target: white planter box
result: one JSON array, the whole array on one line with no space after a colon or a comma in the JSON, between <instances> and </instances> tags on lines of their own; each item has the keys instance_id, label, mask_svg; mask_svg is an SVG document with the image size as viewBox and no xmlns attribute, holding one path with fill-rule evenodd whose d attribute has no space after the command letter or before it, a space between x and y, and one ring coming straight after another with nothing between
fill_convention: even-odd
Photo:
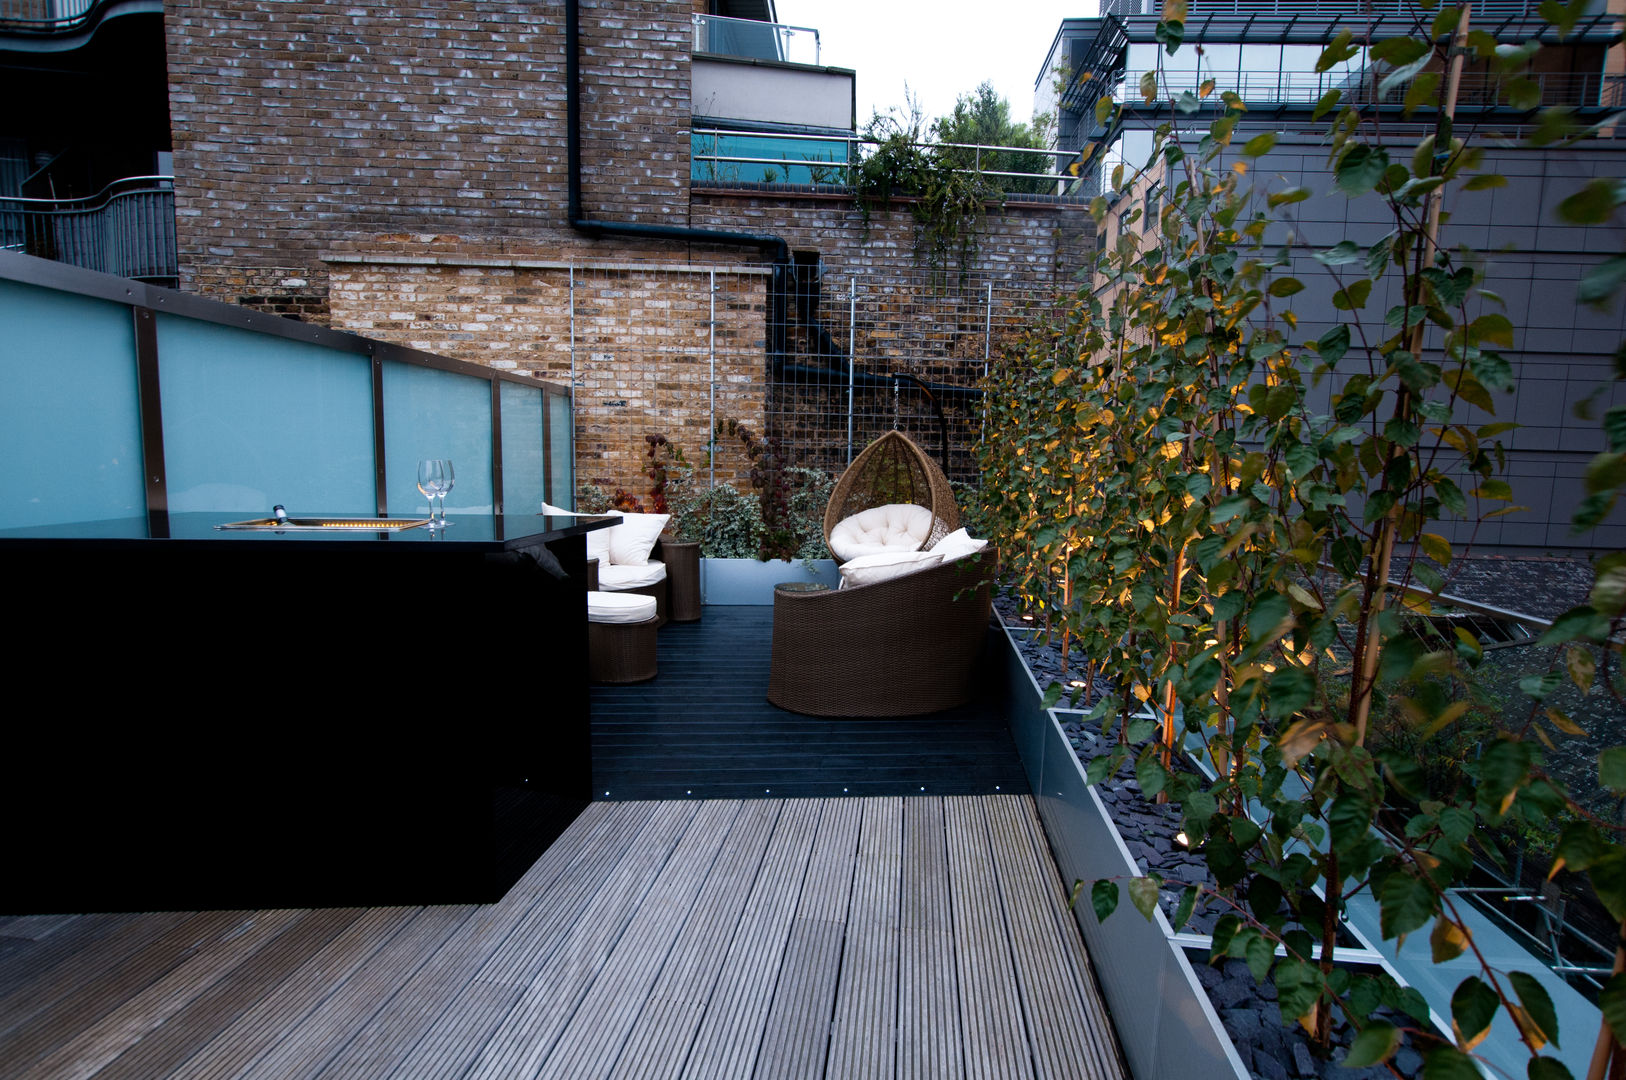
<instances>
[{"instance_id":1,"label":"white planter box","mask_svg":"<svg viewBox=\"0 0 1626 1080\"><path fill-rule=\"evenodd\" d=\"M774 585L784 582L821 582L834 589L840 582L834 560L814 560L812 572L802 561L702 558L701 563L701 586L703 603L709 605L772 605Z\"/></svg>"}]
</instances>

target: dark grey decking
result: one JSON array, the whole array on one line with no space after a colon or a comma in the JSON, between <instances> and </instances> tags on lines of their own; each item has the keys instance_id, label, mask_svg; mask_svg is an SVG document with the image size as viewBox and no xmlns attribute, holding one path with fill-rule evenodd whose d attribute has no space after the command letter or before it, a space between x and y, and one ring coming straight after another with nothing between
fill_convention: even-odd
<instances>
[{"instance_id":1,"label":"dark grey decking","mask_svg":"<svg viewBox=\"0 0 1626 1080\"><path fill-rule=\"evenodd\" d=\"M595 687L592 692L595 799L796 797L1003 794L1028 792L1027 782L992 685L988 700L927 717L883 719L830 719L798 716L766 702L772 618L770 607L707 607L699 624L668 624L659 631L659 676L650 682L619 687ZM831 679L840 679L841 656L828 657Z\"/></svg>"}]
</instances>

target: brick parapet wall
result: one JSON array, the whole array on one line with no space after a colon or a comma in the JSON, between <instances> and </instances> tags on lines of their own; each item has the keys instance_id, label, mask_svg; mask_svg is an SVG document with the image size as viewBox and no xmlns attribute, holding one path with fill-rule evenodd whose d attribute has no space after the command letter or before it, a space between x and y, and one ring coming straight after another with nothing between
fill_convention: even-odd
<instances>
[{"instance_id":1,"label":"brick parapet wall","mask_svg":"<svg viewBox=\"0 0 1626 1080\"><path fill-rule=\"evenodd\" d=\"M327 290L319 253L379 235L448 232L488 248L549 255L580 241L566 223L566 107L563 8L561 0L528 5L475 0L398 4L168 0L165 21L176 176L177 232L184 288L234 302L275 295L252 284L266 268L295 269L304 282L297 313L320 315ZM588 212L622 220L683 224L687 217L690 5L649 0L581 1L583 196Z\"/></svg>"}]
</instances>

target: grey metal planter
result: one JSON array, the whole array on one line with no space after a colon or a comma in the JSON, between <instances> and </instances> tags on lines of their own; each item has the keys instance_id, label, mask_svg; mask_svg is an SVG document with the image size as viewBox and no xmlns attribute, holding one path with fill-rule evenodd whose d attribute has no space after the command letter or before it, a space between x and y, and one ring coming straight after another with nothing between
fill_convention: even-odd
<instances>
[{"instance_id":1,"label":"grey metal planter","mask_svg":"<svg viewBox=\"0 0 1626 1080\"><path fill-rule=\"evenodd\" d=\"M1075 908L1075 918L1083 934L1104 995L1117 1022L1117 1034L1129 1069L1140 1080L1180 1076L1249 1078L1249 1073L1160 910L1150 923L1129 910L1102 925L1085 902ZM1139 871L1101 801L1086 781L1084 771L1053 712L1042 707L1042 695L1005 628L1006 639L1010 726L1034 793L1040 818L1064 881L1138 875Z\"/></svg>"},{"instance_id":2,"label":"grey metal planter","mask_svg":"<svg viewBox=\"0 0 1626 1080\"><path fill-rule=\"evenodd\" d=\"M703 558L701 562L701 584L703 603L710 605L773 605L773 586L783 582L820 582L834 589L840 582L834 560L815 560L811 571L803 561Z\"/></svg>"}]
</instances>

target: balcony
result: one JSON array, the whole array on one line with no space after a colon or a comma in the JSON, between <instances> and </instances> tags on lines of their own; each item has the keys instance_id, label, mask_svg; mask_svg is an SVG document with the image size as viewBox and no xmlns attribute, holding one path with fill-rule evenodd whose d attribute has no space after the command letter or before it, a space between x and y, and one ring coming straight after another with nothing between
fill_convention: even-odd
<instances>
[{"instance_id":1,"label":"balcony","mask_svg":"<svg viewBox=\"0 0 1626 1080\"><path fill-rule=\"evenodd\" d=\"M820 55L819 32L815 29L743 19L695 14L693 18L693 54L818 66Z\"/></svg>"},{"instance_id":2,"label":"balcony","mask_svg":"<svg viewBox=\"0 0 1626 1080\"><path fill-rule=\"evenodd\" d=\"M74 29L86 22L97 5L97 0L0 0L0 27L41 32L62 32Z\"/></svg>"},{"instance_id":3,"label":"balcony","mask_svg":"<svg viewBox=\"0 0 1626 1080\"><path fill-rule=\"evenodd\" d=\"M818 31L769 23L696 15L694 19L694 34L691 96L693 115L738 126L770 126L773 130L823 134L850 134L855 124L854 74L851 70L819 67Z\"/></svg>"},{"instance_id":4,"label":"balcony","mask_svg":"<svg viewBox=\"0 0 1626 1080\"><path fill-rule=\"evenodd\" d=\"M1222 85L1233 88L1250 108L1277 106L1314 107L1329 90L1341 90L1340 104L1354 106L1402 106L1404 87L1380 94L1379 85L1386 70L1369 68L1353 73L1274 70L1253 70L1225 76ZM1626 97L1626 76L1600 72L1534 72L1527 77L1538 86L1540 107L1563 105L1582 110L1618 108ZM1505 108L1506 78L1479 73L1463 74L1458 97L1458 107L1485 109ZM1168 72L1159 80L1160 102L1187 92L1197 96L1204 80L1214 77L1210 71L1200 73L1185 71ZM1121 85L1117 96L1123 101L1138 105L1140 98Z\"/></svg>"},{"instance_id":5,"label":"balcony","mask_svg":"<svg viewBox=\"0 0 1626 1080\"><path fill-rule=\"evenodd\" d=\"M178 280L173 181L172 176L137 176L117 180L95 195L78 199L48 199L0 196L0 249L20 252L110 274L170 285Z\"/></svg>"},{"instance_id":6,"label":"balcony","mask_svg":"<svg viewBox=\"0 0 1626 1080\"><path fill-rule=\"evenodd\" d=\"M852 172L878 145L853 135L812 136L805 133L786 133L748 130L696 123L691 133L691 182L703 186L733 187L760 183L849 187L853 182ZM937 142L914 144L920 149L940 157L958 171L976 173L1006 196L1057 195L1061 172L1077 151Z\"/></svg>"},{"instance_id":7,"label":"balcony","mask_svg":"<svg viewBox=\"0 0 1626 1080\"><path fill-rule=\"evenodd\" d=\"M0 0L0 36L6 49L27 52L55 52L82 46L100 23L117 16L138 13L162 15L162 0Z\"/></svg>"}]
</instances>

